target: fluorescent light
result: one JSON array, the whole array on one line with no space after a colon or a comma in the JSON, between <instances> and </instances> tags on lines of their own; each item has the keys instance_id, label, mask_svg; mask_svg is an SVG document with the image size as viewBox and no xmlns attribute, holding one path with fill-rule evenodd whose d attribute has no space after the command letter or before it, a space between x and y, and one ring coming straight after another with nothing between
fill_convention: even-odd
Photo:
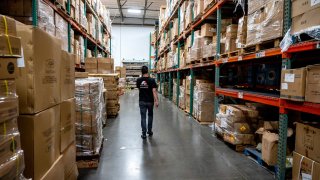
<instances>
[{"instance_id":1,"label":"fluorescent light","mask_svg":"<svg viewBox=\"0 0 320 180\"><path fill-rule=\"evenodd\" d=\"M137 9L128 9L128 13L140 14L141 12L141 10Z\"/></svg>"}]
</instances>

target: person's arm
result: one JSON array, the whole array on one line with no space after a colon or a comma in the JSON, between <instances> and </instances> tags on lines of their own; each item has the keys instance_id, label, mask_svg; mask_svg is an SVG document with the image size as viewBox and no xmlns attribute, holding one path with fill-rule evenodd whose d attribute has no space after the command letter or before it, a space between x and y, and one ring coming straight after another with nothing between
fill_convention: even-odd
<instances>
[{"instance_id":1,"label":"person's arm","mask_svg":"<svg viewBox=\"0 0 320 180\"><path fill-rule=\"evenodd\" d=\"M136 84L136 86L139 90L140 86L139 79L137 79Z\"/></svg>"},{"instance_id":2,"label":"person's arm","mask_svg":"<svg viewBox=\"0 0 320 180\"><path fill-rule=\"evenodd\" d=\"M157 89L155 88L152 89L153 93L154 101L156 107L160 106L159 105L158 96Z\"/></svg>"}]
</instances>

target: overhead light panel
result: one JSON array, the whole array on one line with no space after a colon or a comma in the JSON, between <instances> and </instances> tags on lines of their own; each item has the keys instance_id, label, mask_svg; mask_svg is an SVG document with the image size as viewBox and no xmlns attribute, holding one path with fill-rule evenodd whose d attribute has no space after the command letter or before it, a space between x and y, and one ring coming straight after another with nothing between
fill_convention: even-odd
<instances>
[{"instance_id":1,"label":"overhead light panel","mask_svg":"<svg viewBox=\"0 0 320 180\"><path fill-rule=\"evenodd\" d=\"M141 13L141 10L137 9L128 9L128 13L139 14Z\"/></svg>"}]
</instances>

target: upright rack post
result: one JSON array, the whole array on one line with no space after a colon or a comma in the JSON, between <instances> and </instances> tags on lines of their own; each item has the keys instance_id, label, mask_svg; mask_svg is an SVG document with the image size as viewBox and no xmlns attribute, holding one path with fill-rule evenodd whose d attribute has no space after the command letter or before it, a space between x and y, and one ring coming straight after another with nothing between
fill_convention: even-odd
<instances>
[{"instance_id":1,"label":"upright rack post","mask_svg":"<svg viewBox=\"0 0 320 180\"><path fill-rule=\"evenodd\" d=\"M84 50L84 57L87 58L87 42L88 40L86 36L84 39L84 47L85 45Z\"/></svg>"},{"instance_id":2,"label":"upright rack post","mask_svg":"<svg viewBox=\"0 0 320 180\"><path fill-rule=\"evenodd\" d=\"M71 25L69 21L68 23L68 52L71 53L71 48L72 50L71 45ZM67 3L67 12L70 16L70 0L68 0Z\"/></svg>"},{"instance_id":3,"label":"upright rack post","mask_svg":"<svg viewBox=\"0 0 320 180\"><path fill-rule=\"evenodd\" d=\"M160 73L160 94L162 94L162 73Z\"/></svg>"},{"instance_id":4,"label":"upright rack post","mask_svg":"<svg viewBox=\"0 0 320 180\"><path fill-rule=\"evenodd\" d=\"M172 95L173 94L172 87L172 72L169 72L169 100L172 100Z\"/></svg>"},{"instance_id":5,"label":"upright rack post","mask_svg":"<svg viewBox=\"0 0 320 180\"><path fill-rule=\"evenodd\" d=\"M180 70L179 72L180 64L180 47L181 49L180 44L181 46L180 41L178 41L178 50L177 54L178 58L177 57L178 61L178 64L177 69L178 67L177 76L177 81L176 96L176 102L178 107L179 107L179 103L180 87ZM178 9L178 33L180 33L180 6Z\"/></svg>"},{"instance_id":6,"label":"upright rack post","mask_svg":"<svg viewBox=\"0 0 320 180\"><path fill-rule=\"evenodd\" d=\"M177 105L179 108L179 103L180 89L180 71L177 71L177 94L176 99Z\"/></svg>"},{"instance_id":7,"label":"upright rack post","mask_svg":"<svg viewBox=\"0 0 320 180\"><path fill-rule=\"evenodd\" d=\"M32 25L35 27L39 26L38 25L38 0L32 0Z\"/></svg>"},{"instance_id":8,"label":"upright rack post","mask_svg":"<svg viewBox=\"0 0 320 180\"><path fill-rule=\"evenodd\" d=\"M95 45L94 54L95 52L95 57L99 56L98 55L98 47L99 46Z\"/></svg>"},{"instance_id":9,"label":"upright rack post","mask_svg":"<svg viewBox=\"0 0 320 180\"><path fill-rule=\"evenodd\" d=\"M192 116L193 112L193 106L194 90L194 71L191 67L190 72L190 110L189 115Z\"/></svg>"},{"instance_id":10,"label":"upright rack post","mask_svg":"<svg viewBox=\"0 0 320 180\"><path fill-rule=\"evenodd\" d=\"M149 39L149 69L151 69L151 50L152 52L151 48L152 50L151 45L152 47L151 42L151 34L150 32Z\"/></svg>"}]
</instances>

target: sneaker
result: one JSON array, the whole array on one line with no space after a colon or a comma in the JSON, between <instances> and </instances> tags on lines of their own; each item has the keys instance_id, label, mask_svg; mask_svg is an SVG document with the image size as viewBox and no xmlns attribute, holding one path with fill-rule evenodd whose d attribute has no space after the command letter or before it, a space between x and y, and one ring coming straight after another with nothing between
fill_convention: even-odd
<instances>
[{"instance_id":1,"label":"sneaker","mask_svg":"<svg viewBox=\"0 0 320 180\"><path fill-rule=\"evenodd\" d=\"M142 134L141 137L142 139L146 139L148 137L144 134Z\"/></svg>"},{"instance_id":2,"label":"sneaker","mask_svg":"<svg viewBox=\"0 0 320 180\"><path fill-rule=\"evenodd\" d=\"M153 136L153 132L151 131L149 132L148 133L148 134L150 137Z\"/></svg>"}]
</instances>

